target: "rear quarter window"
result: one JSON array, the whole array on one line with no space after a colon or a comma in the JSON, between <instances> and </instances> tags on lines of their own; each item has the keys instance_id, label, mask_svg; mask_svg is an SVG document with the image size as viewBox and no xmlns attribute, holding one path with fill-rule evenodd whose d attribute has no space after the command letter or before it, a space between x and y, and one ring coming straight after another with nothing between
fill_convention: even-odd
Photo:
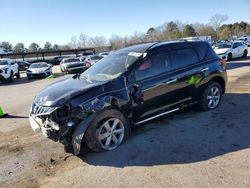
<instances>
[{"instance_id":1,"label":"rear quarter window","mask_svg":"<svg viewBox=\"0 0 250 188\"><path fill-rule=\"evenodd\" d=\"M197 54L193 48L187 48L183 49L179 49L171 52L171 57L173 69L177 69L188 66L194 64L198 62L198 58Z\"/></svg>"}]
</instances>

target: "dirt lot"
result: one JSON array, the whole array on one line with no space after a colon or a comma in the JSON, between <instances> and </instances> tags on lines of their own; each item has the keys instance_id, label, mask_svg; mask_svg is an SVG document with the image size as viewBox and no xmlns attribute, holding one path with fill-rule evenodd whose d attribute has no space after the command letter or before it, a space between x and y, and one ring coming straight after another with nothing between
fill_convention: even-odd
<instances>
[{"instance_id":1,"label":"dirt lot","mask_svg":"<svg viewBox=\"0 0 250 188\"><path fill-rule=\"evenodd\" d=\"M121 187L240 187L250 187L250 84L250 57L243 59L238 59L228 63L228 83L227 90L220 107L214 111L202 112L190 109L185 112L180 112L151 122L135 129L127 142L114 151L99 153L93 153L85 149L79 158L69 153L65 153L62 145L53 142L38 134L34 134L29 125L27 117L32 100L36 93L47 85L63 77L50 80L46 79L28 81L24 78L13 83L0 85L0 104L10 116L0 119L0 187ZM56 72L58 67L54 67Z\"/></svg>"}]
</instances>

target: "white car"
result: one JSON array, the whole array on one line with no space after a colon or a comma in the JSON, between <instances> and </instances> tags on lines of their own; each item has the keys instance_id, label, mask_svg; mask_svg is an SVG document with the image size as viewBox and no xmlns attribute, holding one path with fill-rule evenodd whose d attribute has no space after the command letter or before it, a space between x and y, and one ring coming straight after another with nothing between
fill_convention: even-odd
<instances>
[{"instance_id":1,"label":"white car","mask_svg":"<svg viewBox=\"0 0 250 188\"><path fill-rule=\"evenodd\" d=\"M248 46L244 43L240 41L235 41L232 43L227 43L219 44L214 47L214 50L219 57L228 61L232 60L234 58L242 57L246 57L248 53Z\"/></svg>"},{"instance_id":2,"label":"white car","mask_svg":"<svg viewBox=\"0 0 250 188\"><path fill-rule=\"evenodd\" d=\"M85 58L84 62L86 63L89 63L91 66L103 58L103 56L99 55L89 55Z\"/></svg>"},{"instance_id":3,"label":"white car","mask_svg":"<svg viewBox=\"0 0 250 188\"><path fill-rule=\"evenodd\" d=\"M239 38L237 38L237 40L242 41L242 42L248 44L246 45L250 46L250 35L248 36L243 36Z\"/></svg>"},{"instance_id":4,"label":"white car","mask_svg":"<svg viewBox=\"0 0 250 188\"><path fill-rule=\"evenodd\" d=\"M88 68L89 66L85 63L80 60L80 58L74 58L70 57L72 58L65 58L61 61L60 66L61 72L68 73L74 73L72 72L78 73L82 72Z\"/></svg>"},{"instance_id":5,"label":"white car","mask_svg":"<svg viewBox=\"0 0 250 188\"><path fill-rule=\"evenodd\" d=\"M16 78L20 78L19 67L17 63L12 61L13 60L9 59L5 58L7 59L0 59L0 81L4 81L6 80L12 82L14 81L14 76L16 76Z\"/></svg>"},{"instance_id":6,"label":"white car","mask_svg":"<svg viewBox=\"0 0 250 188\"><path fill-rule=\"evenodd\" d=\"M40 78L50 76L52 73L52 65L48 64L45 62L39 62L31 64L29 68L27 70L27 77L28 79L35 78Z\"/></svg>"}]
</instances>

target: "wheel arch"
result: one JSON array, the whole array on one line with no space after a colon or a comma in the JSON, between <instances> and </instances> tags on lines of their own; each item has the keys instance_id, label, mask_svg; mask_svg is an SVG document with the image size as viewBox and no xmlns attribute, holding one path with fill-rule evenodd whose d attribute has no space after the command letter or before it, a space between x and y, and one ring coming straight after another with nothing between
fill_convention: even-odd
<instances>
[{"instance_id":1,"label":"wheel arch","mask_svg":"<svg viewBox=\"0 0 250 188\"><path fill-rule=\"evenodd\" d=\"M214 81L220 84L222 89L222 93L225 94L226 86L225 80L220 76L216 76L214 77L210 80L211 81L209 82Z\"/></svg>"}]
</instances>

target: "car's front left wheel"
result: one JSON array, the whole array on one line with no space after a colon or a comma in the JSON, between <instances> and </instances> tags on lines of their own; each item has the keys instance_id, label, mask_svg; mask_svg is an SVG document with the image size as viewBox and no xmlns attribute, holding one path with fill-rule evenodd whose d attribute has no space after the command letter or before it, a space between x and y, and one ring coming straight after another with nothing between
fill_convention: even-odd
<instances>
[{"instance_id":1,"label":"car's front left wheel","mask_svg":"<svg viewBox=\"0 0 250 188\"><path fill-rule=\"evenodd\" d=\"M119 110L113 109L106 109L98 114L97 116L92 122L88 128L85 135L85 140L87 145L91 150L96 152L113 150L116 148L128 138L130 130L129 125L126 118L124 116Z\"/></svg>"}]
</instances>

